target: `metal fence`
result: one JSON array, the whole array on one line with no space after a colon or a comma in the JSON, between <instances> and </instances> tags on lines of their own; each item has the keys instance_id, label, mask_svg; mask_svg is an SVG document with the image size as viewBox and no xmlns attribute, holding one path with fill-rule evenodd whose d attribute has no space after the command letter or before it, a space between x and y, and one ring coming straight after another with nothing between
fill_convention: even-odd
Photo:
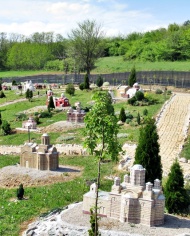
<instances>
[{"instance_id":1,"label":"metal fence","mask_svg":"<svg viewBox=\"0 0 190 236\"><path fill-rule=\"evenodd\" d=\"M172 86L180 88L190 88L190 72L172 71L140 71L136 73L138 83L146 85L155 85L168 86ZM31 76L6 78L6 77L2 78L3 82L7 82L11 83L14 79L18 82L24 82L30 80L35 84L36 83L50 83L65 84L72 83L79 84L83 82L84 80L84 74L51 74L47 75L41 75ZM128 80L129 78L130 72L125 72L123 73L118 73L104 74L100 75L103 77L104 82L109 82L111 86L112 85L120 85L120 84L124 85L128 84ZM94 82L95 83L99 75L100 74L93 74L91 75L90 76L90 82Z\"/></svg>"}]
</instances>

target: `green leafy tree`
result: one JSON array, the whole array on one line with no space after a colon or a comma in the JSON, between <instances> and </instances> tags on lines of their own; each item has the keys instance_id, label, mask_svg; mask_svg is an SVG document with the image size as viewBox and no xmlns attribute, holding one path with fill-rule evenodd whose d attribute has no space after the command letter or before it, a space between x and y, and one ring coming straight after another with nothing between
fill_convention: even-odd
<instances>
[{"instance_id":1,"label":"green leafy tree","mask_svg":"<svg viewBox=\"0 0 190 236\"><path fill-rule=\"evenodd\" d=\"M140 134L137 148L136 148L134 165L135 164L141 164L146 170L146 174L145 178L146 182L151 182L153 183L155 179L162 179L162 169L161 158L159 154L159 146L158 139L159 139L156 128L155 121L155 120L150 118L148 119L147 120L146 125L140 129Z\"/></svg>"},{"instance_id":2,"label":"green leafy tree","mask_svg":"<svg viewBox=\"0 0 190 236\"><path fill-rule=\"evenodd\" d=\"M184 187L184 182L183 173L181 168L177 160L176 160L171 167L167 182L164 188L165 200L165 206L169 213L178 213L176 214L184 213L188 213L188 207L190 204L190 198L185 188Z\"/></svg>"},{"instance_id":3,"label":"green leafy tree","mask_svg":"<svg viewBox=\"0 0 190 236\"><path fill-rule=\"evenodd\" d=\"M130 87L133 87L134 83L136 83L136 70L134 66L131 70L129 77L128 83Z\"/></svg>"},{"instance_id":4,"label":"green leafy tree","mask_svg":"<svg viewBox=\"0 0 190 236\"><path fill-rule=\"evenodd\" d=\"M119 117L119 121L120 120L123 122L125 122L127 117L125 113L125 109L122 107L120 111Z\"/></svg>"},{"instance_id":5,"label":"green leafy tree","mask_svg":"<svg viewBox=\"0 0 190 236\"><path fill-rule=\"evenodd\" d=\"M68 84L66 88L66 93L68 93L70 95L74 95L75 93L75 88L73 84Z\"/></svg>"},{"instance_id":6,"label":"green leafy tree","mask_svg":"<svg viewBox=\"0 0 190 236\"><path fill-rule=\"evenodd\" d=\"M85 74L84 79L84 89L89 89L90 87L89 78L88 74Z\"/></svg>"},{"instance_id":7,"label":"green leafy tree","mask_svg":"<svg viewBox=\"0 0 190 236\"><path fill-rule=\"evenodd\" d=\"M99 75L97 79L96 84L99 88L100 87L103 85L103 79L101 75Z\"/></svg>"},{"instance_id":8,"label":"green leafy tree","mask_svg":"<svg viewBox=\"0 0 190 236\"><path fill-rule=\"evenodd\" d=\"M2 126L1 126L3 133L3 135L7 135L11 134L11 128L9 123L5 120L2 121Z\"/></svg>"},{"instance_id":9,"label":"green leafy tree","mask_svg":"<svg viewBox=\"0 0 190 236\"><path fill-rule=\"evenodd\" d=\"M50 101L49 99L48 107L51 109L49 110L54 109L55 109L54 100L53 102L53 98L54 97L50 96Z\"/></svg>"},{"instance_id":10,"label":"green leafy tree","mask_svg":"<svg viewBox=\"0 0 190 236\"><path fill-rule=\"evenodd\" d=\"M107 158L111 159L113 161L117 161L119 152L121 151L121 147L118 141L117 136L119 130L119 126L117 123L117 118L114 113L114 109L111 101L111 97L108 93L102 92L98 92L94 94L93 99L95 103L89 112L85 115L85 136L86 138L84 144L90 151L91 154L94 155L98 162L97 185L94 213L95 215L95 229L94 235L97 236L98 234L98 219L97 215L98 201L98 191L100 186L101 164L104 159Z\"/></svg>"},{"instance_id":11,"label":"green leafy tree","mask_svg":"<svg viewBox=\"0 0 190 236\"><path fill-rule=\"evenodd\" d=\"M78 27L75 29L73 29L69 35L69 39L70 39L73 50L75 52L75 56L76 64L78 64L82 65L87 74L90 75L90 72L94 66L97 59L101 57L103 54L104 49L103 45L104 41L103 42L104 34L101 28L101 24L99 26L95 20L89 21L91 20L86 20L81 23L78 23Z\"/></svg>"}]
</instances>

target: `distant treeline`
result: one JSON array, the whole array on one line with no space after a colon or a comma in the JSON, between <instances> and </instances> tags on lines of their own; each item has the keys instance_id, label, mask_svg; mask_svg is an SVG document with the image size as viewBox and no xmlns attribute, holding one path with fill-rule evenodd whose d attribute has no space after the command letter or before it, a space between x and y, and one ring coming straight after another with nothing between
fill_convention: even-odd
<instances>
[{"instance_id":1,"label":"distant treeline","mask_svg":"<svg viewBox=\"0 0 190 236\"><path fill-rule=\"evenodd\" d=\"M0 71L7 70L40 70L38 69L70 72L78 72L77 64L75 60L75 53L72 49L69 38L65 38L61 35L50 32L35 33L27 37L23 35L13 33L9 34L2 32L0 35ZM153 62L156 61L184 61L190 59L190 22L189 20L180 25L175 23L168 26L168 28L162 28L144 33L135 32L126 36L108 37L103 39L104 51L104 56L108 57L113 56L121 56L122 54L124 60L149 61ZM80 67L80 72L82 71L82 67Z\"/></svg>"}]
</instances>

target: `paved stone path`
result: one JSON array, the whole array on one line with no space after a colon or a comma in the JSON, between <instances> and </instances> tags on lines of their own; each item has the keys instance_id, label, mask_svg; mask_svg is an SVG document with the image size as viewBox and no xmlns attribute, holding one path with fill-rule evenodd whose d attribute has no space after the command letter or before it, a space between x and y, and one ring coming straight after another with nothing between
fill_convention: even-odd
<instances>
[{"instance_id":1,"label":"paved stone path","mask_svg":"<svg viewBox=\"0 0 190 236\"><path fill-rule=\"evenodd\" d=\"M158 119L157 124L157 128L159 137L160 149L160 155L161 155L164 174L168 173L173 162L177 158L186 139L189 125L190 117L190 94L180 93L175 93L171 100L167 102L163 108ZM190 163L184 163L180 162L184 172L184 175L190 174Z\"/></svg>"}]
</instances>

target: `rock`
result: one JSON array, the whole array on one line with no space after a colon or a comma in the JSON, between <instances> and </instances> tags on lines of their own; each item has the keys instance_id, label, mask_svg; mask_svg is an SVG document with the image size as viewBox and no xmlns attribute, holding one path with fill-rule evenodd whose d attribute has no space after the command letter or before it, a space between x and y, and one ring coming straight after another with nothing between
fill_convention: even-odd
<instances>
[{"instance_id":1,"label":"rock","mask_svg":"<svg viewBox=\"0 0 190 236\"><path fill-rule=\"evenodd\" d=\"M185 163L187 163L187 159L185 158L180 158L179 161Z\"/></svg>"}]
</instances>

